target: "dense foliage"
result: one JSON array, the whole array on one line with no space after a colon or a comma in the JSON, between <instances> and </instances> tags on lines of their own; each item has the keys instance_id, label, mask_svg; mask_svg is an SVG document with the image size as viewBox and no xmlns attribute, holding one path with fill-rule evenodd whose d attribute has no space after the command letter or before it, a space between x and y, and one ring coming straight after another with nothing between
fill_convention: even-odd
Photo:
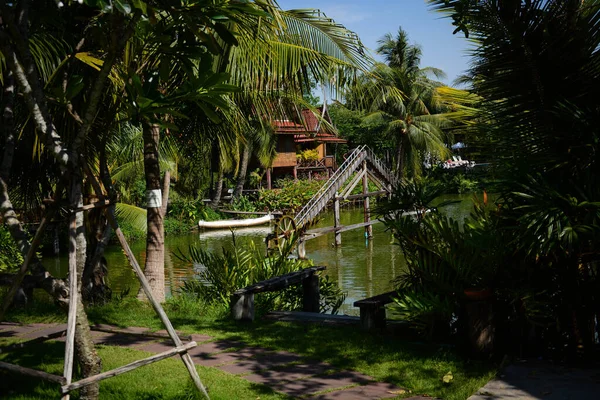
<instances>
[{"instance_id":1,"label":"dense foliage","mask_svg":"<svg viewBox=\"0 0 600 400\"><path fill-rule=\"evenodd\" d=\"M405 314L431 328L432 312L447 322L456 315L462 290L469 284L490 290L493 296L495 327L506 330L496 338L501 347L516 351L521 343L535 353L553 352L553 356L589 358L593 356L597 332L595 321L600 307L599 294L600 177L596 174L600 115L596 95L600 82L599 52L600 2L575 0L515 2L476 1L470 2L431 0L441 10L451 14L459 29L468 32L476 45L469 82L480 99L478 120L472 128L500 180L497 184L500 196L494 209L478 212L461 232L455 223L431 214L417 221L390 221L408 254L412 272L399 281L407 296L399 303ZM505 331L517 332L521 340L515 340Z\"/></svg>"},{"instance_id":2,"label":"dense foliage","mask_svg":"<svg viewBox=\"0 0 600 400\"><path fill-rule=\"evenodd\" d=\"M7 229L2 225L0 225L0 272L13 271L17 270L23 262L23 258L16 245L16 244Z\"/></svg>"},{"instance_id":3,"label":"dense foliage","mask_svg":"<svg viewBox=\"0 0 600 400\"><path fill-rule=\"evenodd\" d=\"M258 198L255 203L257 209L267 211L280 211L288 213L294 213L300 210L313 196L320 188L325 181L319 180L298 180L286 179L281 181L276 185L281 188L270 190L261 190Z\"/></svg>"},{"instance_id":4,"label":"dense foliage","mask_svg":"<svg viewBox=\"0 0 600 400\"><path fill-rule=\"evenodd\" d=\"M236 290L258 282L300 270L313 264L309 261L302 260L289 257L296 243L293 238L279 247L278 251L265 258L264 251L252 242L249 248L236 246L234 234L233 237L234 246L232 250L223 249L222 254L210 253L196 246L190 246L189 251L189 257L183 257L199 267L198 279L186 281L182 289L183 293L192 293L208 303L221 302L226 308L230 304L231 296ZM302 287L300 285L276 292L259 293L256 297L256 308L259 313L274 310L302 310ZM321 274L320 285L320 312L327 312L336 313L344 300L345 296L335 282L329 280L328 276Z\"/></svg>"}]
</instances>

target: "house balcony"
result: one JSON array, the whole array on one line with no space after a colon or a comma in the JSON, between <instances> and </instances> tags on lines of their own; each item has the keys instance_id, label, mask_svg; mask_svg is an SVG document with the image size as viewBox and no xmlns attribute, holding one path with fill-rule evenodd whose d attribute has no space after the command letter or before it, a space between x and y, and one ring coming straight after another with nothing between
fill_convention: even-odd
<instances>
[{"instance_id":1,"label":"house balcony","mask_svg":"<svg viewBox=\"0 0 600 400\"><path fill-rule=\"evenodd\" d=\"M334 156L327 156L318 160L308 161L300 161L297 166L298 170L324 170L329 169L333 170L337 169L337 167Z\"/></svg>"}]
</instances>

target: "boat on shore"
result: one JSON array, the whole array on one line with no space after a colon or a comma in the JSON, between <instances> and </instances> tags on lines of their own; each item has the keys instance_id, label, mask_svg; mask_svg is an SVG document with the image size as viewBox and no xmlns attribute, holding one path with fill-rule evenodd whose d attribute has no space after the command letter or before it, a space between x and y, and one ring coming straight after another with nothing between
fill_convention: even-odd
<instances>
[{"instance_id":1,"label":"boat on shore","mask_svg":"<svg viewBox=\"0 0 600 400\"><path fill-rule=\"evenodd\" d=\"M213 221L206 221L200 220L198 224L199 228L210 229L219 229L238 228L258 226L270 223L275 217L275 216L271 214L266 215L261 217L244 219L233 219Z\"/></svg>"}]
</instances>

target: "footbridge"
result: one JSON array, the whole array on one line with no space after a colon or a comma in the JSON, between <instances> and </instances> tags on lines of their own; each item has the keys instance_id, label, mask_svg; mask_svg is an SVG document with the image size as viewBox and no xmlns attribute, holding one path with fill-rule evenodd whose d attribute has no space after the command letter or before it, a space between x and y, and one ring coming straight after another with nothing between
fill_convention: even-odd
<instances>
[{"instance_id":1,"label":"footbridge","mask_svg":"<svg viewBox=\"0 0 600 400\"><path fill-rule=\"evenodd\" d=\"M276 237L288 237L291 231L302 232L299 239L298 252L300 257L304 257L304 242L331 232L335 232L335 245L341 245L341 232L364 227L367 238L372 236L372 225L380 220L371 221L370 197L386 195L390 195L398 183L395 176L387 167L383 161L379 159L369 147L363 145L353 150L338 169L300 211L294 217L286 216L281 219L277 228ZM363 199L364 215L364 222L343 227L340 222L340 201ZM334 204L334 226L305 231L305 226L315 219L327 206L332 200ZM362 187L362 193L352 194L360 183ZM378 190L369 192L369 180Z\"/></svg>"}]
</instances>

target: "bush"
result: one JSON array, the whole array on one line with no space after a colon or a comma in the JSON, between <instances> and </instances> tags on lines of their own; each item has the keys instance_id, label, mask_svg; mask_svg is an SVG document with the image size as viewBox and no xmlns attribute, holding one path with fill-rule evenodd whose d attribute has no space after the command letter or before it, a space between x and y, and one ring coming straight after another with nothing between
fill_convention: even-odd
<instances>
[{"instance_id":1,"label":"bush","mask_svg":"<svg viewBox=\"0 0 600 400\"><path fill-rule=\"evenodd\" d=\"M17 270L20 267L24 260L13 239L6 227L4 225L0 225L0 272L13 271Z\"/></svg>"},{"instance_id":2,"label":"bush","mask_svg":"<svg viewBox=\"0 0 600 400\"><path fill-rule=\"evenodd\" d=\"M464 174L460 173L454 176L451 181L450 186L452 191L460 194L467 193L471 193L477 190L479 186L479 181L467 178Z\"/></svg>"},{"instance_id":3,"label":"bush","mask_svg":"<svg viewBox=\"0 0 600 400\"><path fill-rule=\"evenodd\" d=\"M296 155L298 160L301 161L305 162L310 161L316 161L320 159L318 149L309 149L302 151Z\"/></svg>"},{"instance_id":4,"label":"bush","mask_svg":"<svg viewBox=\"0 0 600 400\"><path fill-rule=\"evenodd\" d=\"M241 196L233 200L230 208L235 211L249 212L253 212L256 211L256 207L254 203L246 196Z\"/></svg>"},{"instance_id":5,"label":"bush","mask_svg":"<svg viewBox=\"0 0 600 400\"><path fill-rule=\"evenodd\" d=\"M277 253L268 257L264 257L263 251L255 246L253 241L247 249L235 245L235 235L233 235L234 246L232 250L223 249L222 254L210 253L195 246L189 246L189 257L180 253L180 258L192 263L199 264L201 268L198 279L185 281L182 293L194 294L207 303L220 303L224 306L229 306L231 296L236 290L264 280L301 270L312 265L310 261L288 258L296 242L293 238L280 248ZM256 309L258 313L274 310L300 310L302 306L302 288L298 286L276 292L256 294ZM321 297L320 311L336 313L344 300L345 296L334 282L326 276L320 279L320 293Z\"/></svg>"},{"instance_id":6,"label":"bush","mask_svg":"<svg viewBox=\"0 0 600 400\"><path fill-rule=\"evenodd\" d=\"M195 224L200 220L211 221L223 219L223 214L204 205L203 199L174 198L169 204L167 216L189 225Z\"/></svg>"},{"instance_id":7,"label":"bush","mask_svg":"<svg viewBox=\"0 0 600 400\"><path fill-rule=\"evenodd\" d=\"M315 180L310 181L306 180L284 180L280 181L281 189L267 190L260 190L259 197L256 203L256 208L265 211L278 211L294 213L300 210L321 187L324 182Z\"/></svg>"},{"instance_id":8,"label":"bush","mask_svg":"<svg viewBox=\"0 0 600 400\"><path fill-rule=\"evenodd\" d=\"M177 235L184 234L188 233L191 229L190 224L183 222L171 217L164 218L164 231L165 235Z\"/></svg>"}]
</instances>

